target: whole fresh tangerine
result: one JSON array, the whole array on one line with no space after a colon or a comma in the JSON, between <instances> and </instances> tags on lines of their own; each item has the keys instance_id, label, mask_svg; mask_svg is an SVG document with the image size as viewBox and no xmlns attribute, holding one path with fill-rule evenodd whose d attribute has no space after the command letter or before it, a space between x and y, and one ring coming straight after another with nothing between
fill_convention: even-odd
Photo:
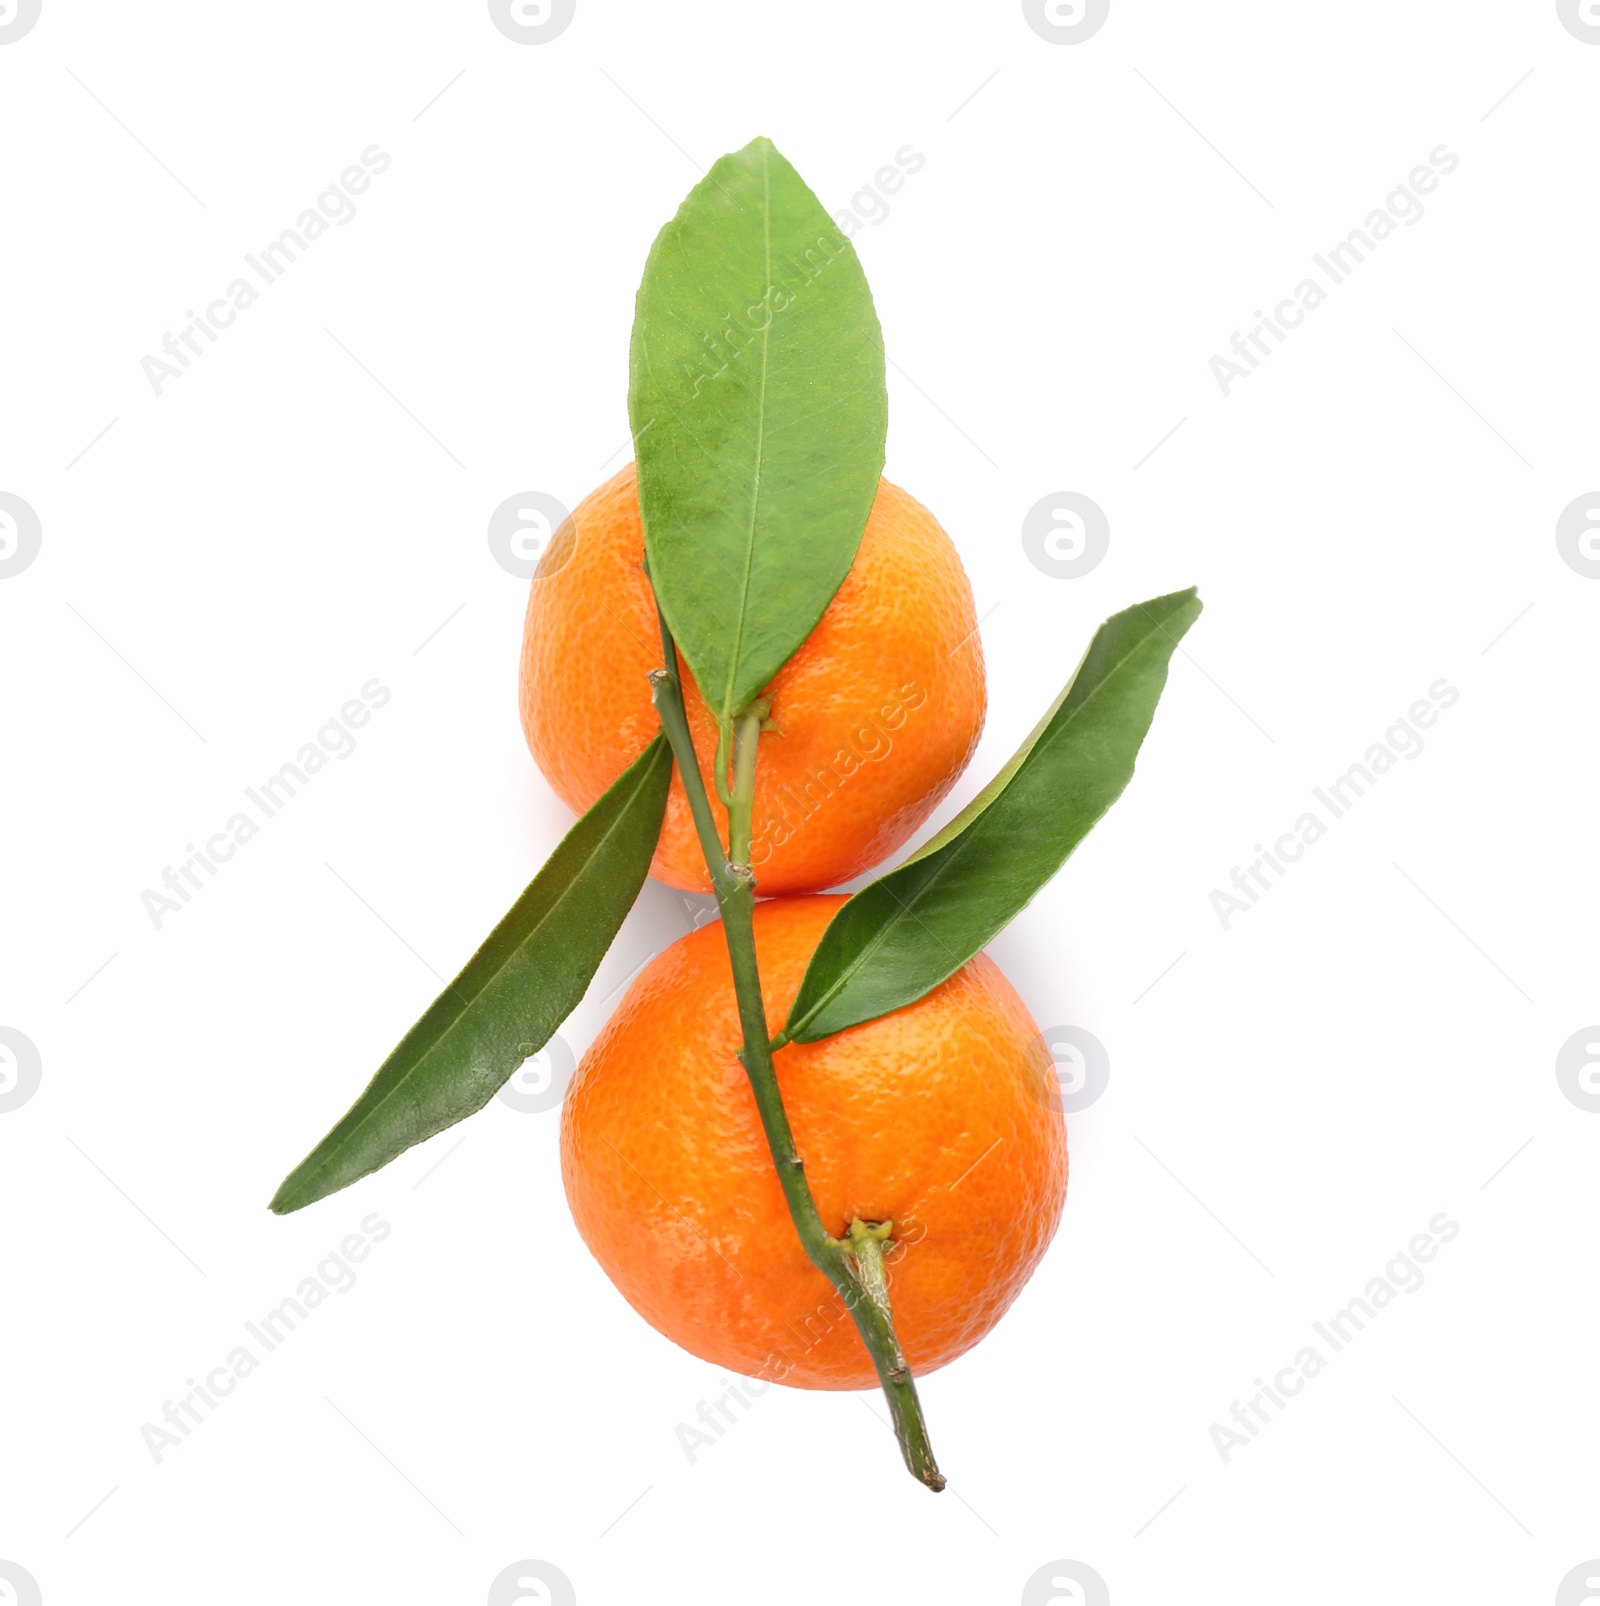
<instances>
[{"instance_id":1,"label":"whole fresh tangerine","mask_svg":"<svg viewBox=\"0 0 1600 1606\"><path fill-rule=\"evenodd\" d=\"M793 1226L737 1050L742 1042L722 927L711 923L680 939L646 966L584 1058L567 1093L562 1118L562 1172L570 1205L582 1238L629 1303L662 1334L707 1361L748 1376L820 1390L870 1388L877 1377L844 1302L807 1257ZM1050 1058L1025 1006L993 962L980 954L917 1003L811 1044L788 1043L774 1055L778 1082L815 1202L828 1231L843 1238L853 1220L890 1224L889 1293L896 1330L914 1375L924 1374L958 1357L987 1333L1022 1289L1057 1228L1068 1180L1066 1134ZM769 1031L778 1031L823 931L843 897L796 896L757 903L754 926Z\"/></svg>"},{"instance_id":2,"label":"whole fresh tangerine","mask_svg":"<svg viewBox=\"0 0 1600 1606\"><path fill-rule=\"evenodd\" d=\"M928 509L886 479L880 485L854 564L815 629L766 689L772 704L758 740L751 860L762 894L817 890L839 884L880 862L911 836L965 768L981 733L987 698L971 590L953 543ZM550 785L575 812L587 810L658 732L646 674L661 664L660 631L648 579L634 465L629 465L580 503L546 549L530 588L520 669L520 710L527 743ZM710 885L680 777L675 774L652 872L672 887L704 892ZM717 744L716 721L684 669L686 709L703 773L711 776ZM726 842L726 815L713 790L712 806Z\"/></svg>"}]
</instances>

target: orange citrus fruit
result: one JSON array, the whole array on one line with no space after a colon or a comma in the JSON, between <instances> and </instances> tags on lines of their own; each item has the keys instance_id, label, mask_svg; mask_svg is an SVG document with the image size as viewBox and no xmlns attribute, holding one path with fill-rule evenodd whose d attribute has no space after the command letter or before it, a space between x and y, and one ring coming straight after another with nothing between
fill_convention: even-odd
<instances>
[{"instance_id":1,"label":"orange citrus fruit","mask_svg":"<svg viewBox=\"0 0 1600 1606\"><path fill-rule=\"evenodd\" d=\"M711 923L682 938L647 965L584 1058L567 1093L562 1118L562 1175L579 1232L622 1294L657 1330L699 1357L747 1376L821 1389L869 1388L877 1376L843 1300L806 1256L791 1220L744 1071L734 1053L742 1041L722 929ZM994 1325L1029 1277L1057 1227L1067 1184L1066 1134L1051 1062L1027 1009L992 961L980 954L922 1000L813 1044L789 1044L775 1054L778 1082L818 1210L828 1231L842 1237L853 1220L893 1223L888 1289L897 1333L914 1373L926 1373L964 1353ZM780 1027L814 947L843 897L807 896L762 901L754 909L755 934L769 1027Z\"/></svg>"},{"instance_id":2,"label":"orange citrus fruit","mask_svg":"<svg viewBox=\"0 0 1600 1606\"><path fill-rule=\"evenodd\" d=\"M856 560L816 628L767 688L772 709L758 741L751 858L763 895L838 885L881 861L918 828L964 769L981 733L987 694L970 588L952 542L932 515L904 491L882 480ZM555 791L577 812L586 811L658 732L646 674L661 663L660 633L647 577L634 465L629 465L579 504L547 549L531 586L521 660L520 709L528 746ZM673 887L705 892L710 886L680 777L675 774L652 873ZM711 776L717 742L716 723L685 670L685 701L703 773ZM726 815L713 790L712 804L726 843Z\"/></svg>"}]
</instances>

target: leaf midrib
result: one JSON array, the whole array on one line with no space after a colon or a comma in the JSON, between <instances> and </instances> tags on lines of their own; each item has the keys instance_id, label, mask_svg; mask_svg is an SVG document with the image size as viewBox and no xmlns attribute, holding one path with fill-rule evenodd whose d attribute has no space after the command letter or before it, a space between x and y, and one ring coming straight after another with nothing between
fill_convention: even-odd
<instances>
[{"instance_id":1,"label":"leaf midrib","mask_svg":"<svg viewBox=\"0 0 1600 1606\"><path fill-rule=\"evenodd\" d=\"M757 407L757 436L748 528L745 533L745 558L734 637L718 718L726 720L736 712L732 705L740 671L756 542L755 536L762 488L762 469L765 448L766 402L770 363L772 310L769 304L766 324L761 331L761 367ZM764 293L771 296L771 202L769 149L764 146L761 151L763 190Z\"/></svg>"},{"instance_id":2,"label":"leaf midrib","mask_svg":"<svg viewBox=\"0 0 1600 1606\"><path fill-rule=\"evenodd\" d=\"M973 842L977 829L1014 784L1028 760L1043 742L1046 732L1028 750L1007 783L963 833L939 851L937 864L913 896L924 897ZM804 1030L839 993L862 967L915 911L902 901L899 911L885 921L878 935L840 975L802 1020L795 1022L796 1029ZM1054 730L1054 737L1064 733L1083 710L1087 709L1117 672L1158 633L1166 634L1164 623L1158 621L1151 630L1140 637L1106 672L1095 687ZM887 883L898 871L893 871L878 884Z\"/></svg>"}]
</instances>

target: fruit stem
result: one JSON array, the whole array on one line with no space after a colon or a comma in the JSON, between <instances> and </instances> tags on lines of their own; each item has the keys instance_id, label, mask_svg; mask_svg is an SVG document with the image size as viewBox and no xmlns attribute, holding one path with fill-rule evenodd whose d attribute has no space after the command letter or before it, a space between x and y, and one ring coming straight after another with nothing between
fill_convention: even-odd
<instances>
[{"instance_id":1,"label":"fruit stem","mask_svg":"<svg viewBox=\"0 0 1600 1606\"><path fill-rule=\"evenodd\" d=\"M736 737L729 848L724 852L688 726L673 639L658 611L666 667L650 673L653 701L678 767L722 917L744 1042L738 1057L744 1066L791 1218L807 1256L834 1286L852 1317L878 1373L906 1465L914 1476L937 1493L946 1486L932 1451L912 1376L893 1326L883 1256L892 1223L871 1227L853 1220L846 1240L831 1235L818 1212L783 1104L772 1056L753 933L755 878L748 862L757 737L767 709L753 705L740 716Z\"/></svg>"},{"instance_id":2,"label":"fruit stem","mask_svg":"<svg viewBox=\"0 0 1600 1606\"><path fill-rule=\"evenodd\" d=\"M868 1296L887 1319L891 1318L884 1244L892 1241L892 1221L868 1225L858 1217L852 1219L848 1233L848 1248L859 1280ZM898 1354L895 1370L904 1374L907 1370L903 1354Z\"/></svg>"}]
</instances>

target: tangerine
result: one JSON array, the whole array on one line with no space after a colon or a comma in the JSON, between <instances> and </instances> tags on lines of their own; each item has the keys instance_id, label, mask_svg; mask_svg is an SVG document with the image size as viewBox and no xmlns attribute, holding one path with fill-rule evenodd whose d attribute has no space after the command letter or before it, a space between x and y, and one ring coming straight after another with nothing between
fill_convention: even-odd
<instances>
[{"instance_id":1,"label":"tangerine","mask_svg":"<svg viewBox=\"0 0 1600 1606\"><path fill-rule=\"evenodd\" d=\"M886 858L922 824L970 760L982 729L987 691L971 590L954 546L931 512L886 479L880 485L854 564L815 629L765 689L772 705L758 740L751 860L762 894L817 890L844 882ZM655 602L643 565L644 547L634 465L630 464L579 504L545 552L530 589L520 669L520 709L527 745L554 790L578 813L587 810L658 732L646 675L662 662ZM652 872L669 886L703 892L711 888L681 779L675 772ZM702 771L712 773L718 726L686 669L682 670L686 709ZM708 787L725 844L727 811Z\"/></svg>"},{"instance_id":2,"label":"tangerine","mask_svg":"<svg viewBox=\"0 0 1600 1606\"><path fill-rule=\"evenodd\" d=\"M873 1386L877 1376L844 1302L807 1256L791 1221L737 1048L742 1040L723 933L715 922L683 937L647 965L583 1059L567 1094L562 1117L562 1173L572 1213L586 1244L630 1304L659 1331L695 1355L738 1373L807 1388L854 1389ZM992 1327L1023 1287L1056 1230L1067 1186L1066 1136L1052 1064L1026 1007L993 962L981 953L917 1003L810 1044L789 1043L774 1055L777 1078L815 1202L828 1231L843 1238L851 1222L890 1223L889 1293L896 1330L914 1374L925 1374L963 1354ZM782 1024L813 950L843 897L816 895L763 900L754 907L754 929L769 1031Z\"/></svg>"}]
</instances>

